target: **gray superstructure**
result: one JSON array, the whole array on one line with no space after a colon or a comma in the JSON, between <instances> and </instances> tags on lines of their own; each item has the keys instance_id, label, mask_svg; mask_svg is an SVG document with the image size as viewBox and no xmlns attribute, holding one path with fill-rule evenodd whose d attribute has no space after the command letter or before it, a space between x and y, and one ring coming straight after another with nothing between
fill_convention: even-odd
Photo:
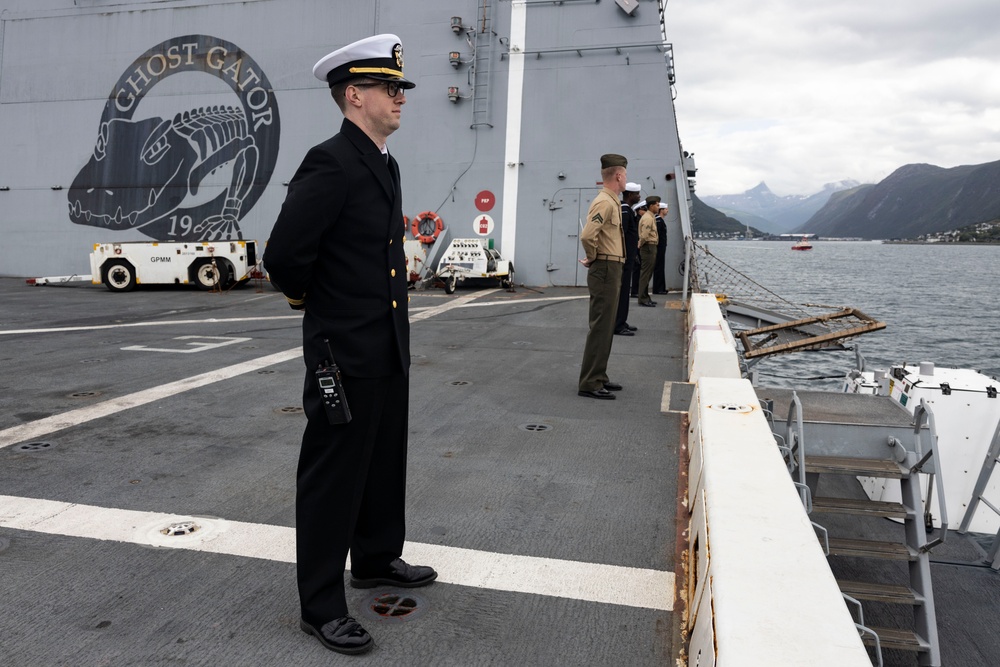
<instances>
[{"instance_id":1,"label":"gray superstructure","mask_svg":"<svg viewBox=\"0 0 1000 667\"><path fill-rule=\"evenodd\" d=\"M668 235L680 240L679 205L671 179L682 163L672 99L672 51L664 36L661 0L634 3L531 0L270 0L228 1L3 0L0 4L0 221L0 275L24 277L86 273L88 251L94 243L134 240L266 239L285 195L285 187L307 149L337 131L341 119L325 88L309 73L313 62L334 48L375 32L396 32L404 45L406 76L417 83L403 110L403 127L388 142L402 169L405 214L411 218L424 211L437 212L451 238L478 234L484 214L493 220L492 238L526 285L583 285L577 233L599 177L598 156L609 151L629 157L629 178L670 203ZM671 243L667 274L674 287L680 286L681 243Z\"/></svg>"}]
</instances>

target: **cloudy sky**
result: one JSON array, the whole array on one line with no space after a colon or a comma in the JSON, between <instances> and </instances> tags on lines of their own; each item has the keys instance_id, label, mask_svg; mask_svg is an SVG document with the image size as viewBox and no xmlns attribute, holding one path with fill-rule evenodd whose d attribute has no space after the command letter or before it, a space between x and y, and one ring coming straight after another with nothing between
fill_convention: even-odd
<instances>
[{"instance_id":1,"label":"cloudy sky","mask_svg":"<svg viewBox=\"0 0 1000 667\"><path fill-rule=\"evenodd\" d=\"M946 167L1000 160L1000 0L670 0L667 6L667 38L673 45L677 79L675 104L684 148L695 154L698 169L697 192L704 195L740 193L763 181L778 195L816 193L826 183L849 179L875 183L906 163L928 163Z\"/></svg>"}]
</instances>

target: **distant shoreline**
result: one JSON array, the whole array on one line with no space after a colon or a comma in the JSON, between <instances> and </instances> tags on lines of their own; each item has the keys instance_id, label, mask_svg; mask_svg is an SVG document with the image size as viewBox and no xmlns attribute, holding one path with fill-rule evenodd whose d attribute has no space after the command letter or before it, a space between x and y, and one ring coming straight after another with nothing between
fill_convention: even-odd
<instances>
[{"instance_id":1,"label":"distant shoreline","mask_svg":"<svg viewBox=\"0 0 1000 667\"><path fill-rule=\"evenodd\" d=\"M1000 241L994 242L985 241L979 242L972 242L968 241L964 242L932 242L922 241L892 240L894 241L884 240L883 244L921 245L950 246L987 246L1000 245Z\"/></svg>"}]
</instances>

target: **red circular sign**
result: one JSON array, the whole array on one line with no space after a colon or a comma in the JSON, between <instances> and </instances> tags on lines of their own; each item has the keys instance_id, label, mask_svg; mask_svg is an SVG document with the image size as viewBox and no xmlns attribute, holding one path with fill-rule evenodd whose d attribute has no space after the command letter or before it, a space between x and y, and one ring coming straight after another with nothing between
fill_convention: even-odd
<instances>
[{"instance_id":1,"label":"red circular sign","mask_svg":"<svg viewBox=\"0 0 1000 667\"><path fill-rule=\"evenodd\" d=\"M482 212L486 212L492 210L495 204L495 196L491 191L483 190L476 195L475 200L475 205L478 210Z\"/></svg>"}]
</instances>

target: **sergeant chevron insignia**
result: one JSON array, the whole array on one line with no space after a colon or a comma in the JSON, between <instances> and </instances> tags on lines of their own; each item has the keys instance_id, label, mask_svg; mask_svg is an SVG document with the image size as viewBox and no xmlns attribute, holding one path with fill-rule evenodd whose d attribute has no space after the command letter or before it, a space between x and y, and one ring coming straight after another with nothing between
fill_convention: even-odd
<instances>
[{"instance_id":1,"label":"sergeant chevron insignia","mask_svg":"<svg viewBox=\"0 0 1000 667\"><path fill-rule=\"evenodd\" d=\"M604 221L602 215L598 212L599 213L595 213L591 220L595 222L598 224L603 224Z\"/></svg>"}]
</instances>

